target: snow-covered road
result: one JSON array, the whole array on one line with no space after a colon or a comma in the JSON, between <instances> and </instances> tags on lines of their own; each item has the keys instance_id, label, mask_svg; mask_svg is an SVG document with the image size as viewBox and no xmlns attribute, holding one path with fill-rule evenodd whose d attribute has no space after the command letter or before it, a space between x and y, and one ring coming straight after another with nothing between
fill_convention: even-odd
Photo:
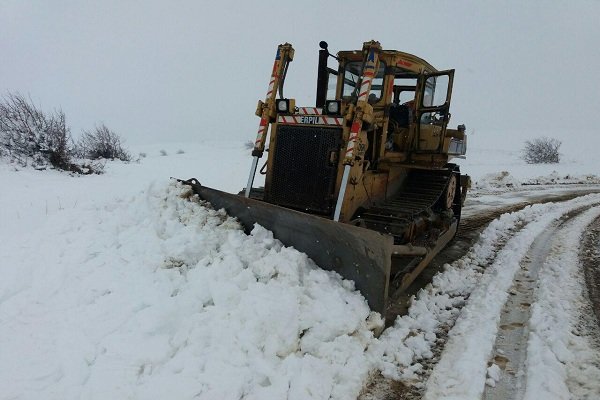
<instances>
[{"instance_id":1,"label":"snow-covered road","mask_svg":"<svg viewBox=\"0 0 600 400\"><path fill-rule=\"evenodd\" d=\"M522 398L526 399L551 398L592 398L600 396L600 358L591 345L600 338L589 302L585 297L583 271L581 267L580 255L584 249L580 247L581 239L588 226L600 216L600 208L583 207L561 217L537 237L522 262L509 291L510 295L503 308L492 359L497 362L487 370L501 372L492 378L484 394L486 399Z\"/></svg>"},{"instance_id":2,"label":"snow-covered road","mask_svg":"<svg viewBox=\"0 0 600 400\"><path fill-rule=\"evenodd\" d=\"M507 371L493 367L506 300L537 240L566 216L581 209L580 218L560 225L551 239L563 244L563 250L549 255L539 271L574 259L553 259L575 249L583 227L598 209L600 194L582 195L599 188L591 185L473 191L464 221L476 221L483 230L460 259L442 268L417 295L407 313L401 316L377 339L373 333L383 325L351 283L318 268L305 255L281 245L269 232L258 228L248 237L233 219L185 196L185 189L165 179L148 184L148 176L190 176L186 162L198 164L197 156L170 160L157 156L149 164L111 165L106 176L75 178L49 171L12 171L0 167L0 183L4 189L0 198L0 399L198 398L203 399L355 399L363 390L363 398L390 399L401 390L413 396L480 398L492 379L499 388ZM582 353L566 344L558 350L540 333L538 347L525 347L528 360L555 355L564 361ZM536 309L549 312L536 288L528 321L536 321ZM553 380L562 388L576 393L566 365L564 374ZM599 351L590 351L585 374L595 380L594 363ZM570 275L573 288L582 288L575 268L559 270ZM215 169L215 158L205 157L201 170ZM567 317L578 319L578 307L565 309ZM562 202L524 205L553 197ZM564 291L566 304L573 301L575 292ZM571 324L560 338L573 339ZM383 375L383 385L365 386ZM581 384L580 389L594 393L595 387ZM553 282L540 280L538 285L552 287ZM525 209L505 214L517 204ZM230 147L232 154L243 153L243 149ZM237 187L229 176L226 184ZM555 317L542 314L540 321ZM538 383L526 379L525 386Z\"/></svg>"},{"instance_id":3,"label":"snow-covered road","mask_svg":"<svg viewBox=\"0 0 600 400\"><path fill-rule=\"evenodd\" d=\"M449 340L427 384L426 399L446 398L479 399L485 387L486 373L491 377L490 381L507 379L500 389L511 389L518 392L491 398L522 398L517 389L527 387L526 398L551 398L570 398L567 381L575 376L561 371L561 362L586 362L580 358L585 353L589 364L600 361L598 355L583 338L580 343L573 343L576 336L573 332L578 323L583 285L578 259L578 243L585 227L599 215L598 199L593 196L587 202L580 199L551 207L538 207L544 213L529 221L521 220L526 225L512 236L498 252L493 262L486 266L486 272L449 334ZM537 289L518 303L506 300L513 295L517 286L527 277L538 280L530 286ZM596 396L600 396L600 370L589 367L589 376L581 382L581 390L589 389ZM555 225L564 215L590 204L596 206L560 230ZM510 323L525 324L524 338L516 342L504 342L505 335L511 328ZM524 321L511 318L510 312L531 303L532 317ZM502 373L498 374L493 360L503 358ZM531 263L541 270L531 277L524 268L532 268ZM514 354L503 351L503 345L513 350ZM519 360L525 361L527 368L520 368ZM517 382L512 381L511 374L517 375ZM502 310L507 321L502 323ZM526 361L522 354L527 351ZM529 215L538 214L532 210Z\"/></svg>"}]
</instances>

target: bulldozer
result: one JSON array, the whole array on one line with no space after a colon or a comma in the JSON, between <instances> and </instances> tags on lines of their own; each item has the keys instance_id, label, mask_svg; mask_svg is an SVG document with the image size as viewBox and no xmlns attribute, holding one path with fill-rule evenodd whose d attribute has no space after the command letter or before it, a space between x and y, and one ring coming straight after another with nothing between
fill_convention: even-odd
<instances>
[{"instance_id":1,"label":"bulldozer","mask_svg":"<svg viewBox=\"0 0 600 400\"><path fill-rule=\"evenodd\" d=\"M297 107L294 98L284 97L283 90L288 68L294 57L293 45L286 43L278 46L265 99L258 102L256 113L260 121L252 152L252 162L245 189L235 195L204 186L195 178L185 181L200 198L238 218L248 233L256 223L269 230L283 243L307 254L319 267L339 273L343 278L353 280L372 310L385 314L390 293L401 293L455 236L470 181L450 159L465 157L467 140L464 124L452 129L448 127L454 70L439 71L419 57L400 51L383 49L378 41L367 41L360 50L340 51L335 55L330 53L326 42L320 43L315 106ZM257 170L264 175L264 187L253 187ZM268 157L259 170L259 161L266 153ZM337 69L329 66L330 60L337 60Z\"/></svg>"}]
</instances>

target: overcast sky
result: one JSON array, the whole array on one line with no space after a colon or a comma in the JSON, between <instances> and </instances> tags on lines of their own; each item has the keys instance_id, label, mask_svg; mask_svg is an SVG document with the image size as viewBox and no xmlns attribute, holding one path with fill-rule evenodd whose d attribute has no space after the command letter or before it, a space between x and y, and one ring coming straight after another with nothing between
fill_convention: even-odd
<instances>
[{"instance_id":1,"label":"overcast sky","mask_svg":"<svg viewBox=\"0 0 600 400\"><path fill-rule=\"evenodd\" d=\"M213 135L253 140L259 120L254 115L257 100L264 97L277 44L290 41L297 52L286 79L285 96L296 98L296 105L313 105L319 40L327 40L331 51L360 49L364 41L375 39L385 48L417 54L439 69L456 69L452 108L452 125L465 123L473 137L485 137L487 132L509 131L556 132L568 140L572 138L593 139L600 147L598 113L600 106L600 1L529 2L515 1L307 1L297 2L275 1L42 1L0 0L0 91L26 93L43 109L63 108L74 136L102 121L133 144L173 141L196 141Z\"/></svg>"}]
</instances>

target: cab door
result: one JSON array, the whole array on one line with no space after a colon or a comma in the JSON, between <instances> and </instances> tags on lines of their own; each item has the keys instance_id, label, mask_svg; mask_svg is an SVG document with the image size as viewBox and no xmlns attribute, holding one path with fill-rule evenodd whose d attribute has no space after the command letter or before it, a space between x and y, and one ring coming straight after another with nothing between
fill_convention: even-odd
<instances>
[{"instance_id":1,"label":"cab door","mask_svg":"<svg viewBox=\"0 0 600 400\"><path fill-rule=\"evenodd\" d=\"M448 70L422 75L420 78L420 93L418 93L416 112L417 122L416 151L426 153L441 153L443 148L443 141L446 133L446 129L450 116L449 110L453 84L454 70Z\"/></svg>"}]
</instances>

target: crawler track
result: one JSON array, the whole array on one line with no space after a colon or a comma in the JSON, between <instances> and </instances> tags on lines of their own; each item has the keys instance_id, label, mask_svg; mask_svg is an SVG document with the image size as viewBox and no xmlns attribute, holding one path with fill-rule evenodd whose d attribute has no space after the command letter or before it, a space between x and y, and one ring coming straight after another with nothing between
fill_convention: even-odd
<instances>
[{"instance_id":1,"label":"crawler track","mask_svg":"<svg viewBox=\"0 0 600 400\"><path fill-rule=\"evenodd\" d=\"M396 245L405 242L404 236L412 223L420 216L431 214L436 204L446 189L452 172L448 170L441 171L413 170L409 175L403 188L392 198L381 204L372 207L360 213L354 223L359 226L385 233L394 235Z\"/></svg>"}]
</instances>

